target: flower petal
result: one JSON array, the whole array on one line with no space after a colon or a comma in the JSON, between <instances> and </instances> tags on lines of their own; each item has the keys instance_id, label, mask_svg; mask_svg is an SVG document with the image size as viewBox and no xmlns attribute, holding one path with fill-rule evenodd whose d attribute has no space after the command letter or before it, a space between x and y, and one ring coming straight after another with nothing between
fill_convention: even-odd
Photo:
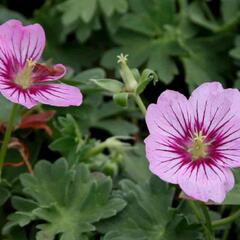
<instances>
[{"instance_id":1,"label":"flower petal","mask_svg":"<svg viewBox=\"0 0 240 240\"><path fill-rule=\"evenodd\" d=\"M148 107L146 117L146 121L150 134L168 136L180 137L184 137L185 135L190 133L191 125L191 119L192 111L186 98L186 97L179 93L174 91L167 90L162 93L159 98L157 104L152 104Z\"/></svg>"},{"instance_id":2,"label":"flower petal","mask_svg":"<svg viewBox=\"0 0 240 240\"><path fill-rule=\"evenodd\" d=\"M187 159L185 159L181 152L181 148L178 148L178 147L175 143L171 143L171 141L165 137L156 136L150 135L145 140L146 151L147 159L148 159L150 164L149 168L150 168L151 172L158 176L163 180L172 183L177 184L178 182L178 175L180 170L183 165L188 163Z\"/></svg>"},{"instance_id":3,"label":"flower petal","mask_svg":"<svg viewBox=\"0 0 240 240\"><path fill-rule=\"evenodd\" d=\"M226 114L228 114L230 109L231 103L228 99L224 98L222 94L224 90L221 84L217 82L213 82L211 83L205 83L203 84L193 91L189 101L192 106L194 113L194 127L195 131L202 131L204 127L207 132L212 130ZM222 103L226 100L225 104Z\"/></svg>"},{"instance_id":4,"label":"flower petal","mask_svg":"<svg viewBox=\"0 0 240 240\"><path fill-rule=\"evenodd\" d=\"M0 81L0 91L2 95L12 102L23 105L24 106L29 109L36 105L37 105L37 101L34 100L30 95L29 90L24 90L21 88L15 85L10 83L11 82L6 82Z\"/></svg>"},{"instance_id":5,"label":"flower petal","mask_svg":"<svg viewBox=\"0 0 240 240\"><path fill-rule=\"evenodd\" d=\"M233 188L234 184L234 178L233 174L230 169L219 166L203 163L200 164L196 164L191 166L185 166L181 170L181 174L178 175L178 181L180 186L184 193L193 198L204 202L213 201L217 203L221 203L223 202L227 192Z\"/></svg>"},{"instance_id":6,"label":"flower petal","mask_svg":"<svg viewBox=\"0 0 240 240\"><path fill-rule=\"evenodd\" d=\"M207 99L211 98L223 92L224 90L221 84L222 83L216 82L208 82L202 84L192 92L191 96L189 100L194 104L192 105L196 105L197 102L200 102L205 103Z\"/></svg>"},{"instance_id":7,"label":"flower petal","mask_svg":"<svg viewBox=\"0 0 240 240\"><path fill-rule=\"evenodd\" d=\"M28 59L32 59L33 61L37 61L41 57L43 50L45 46L45 34L43 29L40 24L36 24L25 26L23 26L21 22L17 20L10 20L0 26L1 51L0 56L2 60L8 58L8 62L10 57L12 61L17 61L19 65L23 67L26 63Z\"/></svg>"},{"instance_id":8,"label":"flower petal","mask_svg":"<svg viewBox=\"0 0 240 240\"><path fill-rule=\"evenodd\" d=\"M214 90L210 88L212 92L209 92L208 96L202 101L207 101L204 103L200 101L203 99L199 99L197 103L194 98L190 99L197 104L195 111L195 122L198 126L194 127L201 129L206 137L206 142L209 142L209 153L211 157L215 159L218 164L225 167L240 167L240 157L236 157L240 154L239 140L240 142L240 128L239 124L240 120L239 107L237 108L236 106L240 99L240 92L236 89L226 89L222 90L219 86L220 90L214 95ZM206 83L205 86L209 86ZM211 84L212 87L215 84Z\"/></svg>"},{"instance_id":9,"label":"flower petal","mask_svg":"<svg viewBox=\"0 0 240 240\"><path fill-rule=\"evenodd\" d=\"M78 87L71 86L64 84L36 84L31 87L30 92L31 97L37 101L41 103L56 106L77 106L81 105L82 101L82 95Z\"/></svg>"},{"instance_id":10,"label":"flower petal","mask_svg":"<svg viewBox=\"0 0 240 240\"><path fill-rule=\"evenodd\" d=\"M48 81L52 81L57 80L61 78L65 75L67 71L65 66L61 64L57 64L52 67L49 67L45 65L41 64L36 64L33 70L33 74L32 75L33 81L37 83L38 82Z\"/></svg>"}]
</instances>

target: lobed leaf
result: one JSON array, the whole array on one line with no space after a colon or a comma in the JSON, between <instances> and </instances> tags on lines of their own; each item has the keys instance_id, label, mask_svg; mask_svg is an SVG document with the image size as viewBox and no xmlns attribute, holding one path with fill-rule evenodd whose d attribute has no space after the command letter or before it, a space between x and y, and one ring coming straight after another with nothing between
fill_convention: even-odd
<instances>
[{"instance_id":1,"label":"lobed leaf","mask_svg":"<svg viewBox=\"0 0 240 240\"><path fill-rule=\"evenodd\" d=\"M177 214L175 210L171 209L174 191L165 183L160 180L155 176L146 182L138 185L128 180L121 181L122 196L128 203L127 207L119 214L111 219L100 222L97 226L100 231L106 234L103 239L106 240L151 240L166 240L179 239L183 240L190 239L188 240L197 239L197 229L189 226L184 218Z\"/></svg>"},{"instance_id":2,"label":"lobed leaf","mask_svg":"<svg viewBox=\"0 0 240 240\"><path fill-rule=\"evenodd\" d=\"M35 175L25 174L21 175L21 180L25 193L33 198L36 206L33 210L27 203L33 206L31 200L23 200L17 201L19 211L10 216L10 224L25 225L35 218L46 222L37 226L41 230L37 232L36 240L53 240L59 234L61 240L72 240L87 239L86 233L96 230L94 224L102 219L108 218L114 215L125 207L125 201L116 197L111 197L112 183L110 178L104 177L97 179L92 176L86 166L82 165L78 165L75 169L71 169L65 159L61 159L52 164L45 161L40 161L35 168Z\"/></svg>"}]
</instances>

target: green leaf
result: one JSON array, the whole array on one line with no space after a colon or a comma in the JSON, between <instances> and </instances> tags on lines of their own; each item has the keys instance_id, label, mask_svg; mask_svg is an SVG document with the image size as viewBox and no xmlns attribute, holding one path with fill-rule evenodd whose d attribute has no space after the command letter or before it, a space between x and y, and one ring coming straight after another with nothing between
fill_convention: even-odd
<instances>
[{"instance_id":1,"label":"green leaf","mask_svg":"<svg viewBox=\"0 0 240 240\"><path fill-rule=\"evenodd\" d=\"M27 238L26 234L24 230L25 229L23 229L19 227L14 227L16 228L13 228L7 239L2 239L5 240L17 240L15 239L20 240L29 240L29 238Z\"/></svg>"},{"instance_id":2,"label":"green leaf","mask_svg":"<svg viewBox=\"0 0 240 240\"><path fill-rule=\"evenodd\" d=\"M53 59L57 62L60 62L66 65L70 65L74 69L78 70L83 66L90 66L92 62L96 60L98 57L98 51L95 49L91 49L85 46L86 47L78 46L80 45L75 43L73 44L69 43L58 46L50 43L46 46L46 49L44 53L45 58L48 59L48 58ZM84 58L83 58L79 56L84 56Z\"/></svg>"},{"instance_id":3,"label":"green leaf","mask_svg":"<svg viewBox=\"0 0 240 240\"><path fill-rule=\"evenodd\" d=\"M115 8L117 11L118 12L121 14L125 13L126 11L127 13L128 7L128 1L126 0L116 0L114 1L115 5Z\"/></svg>"},{"instance_id":4,"label":"green leaf","mask_svg":"<svg viewBox=\"0 0 240 240\"><path fill-rule=\"evenodd\" d=\"M67 0L59 5L59 10L63 12L62 20L65 25L67 26L74 23L75 22L79 19L83 20L86 23L90 22L90 21L93 17L96 10L97 0L80 0L82 1L76 0Z\"/></svg>"},{"instance_id":5,"label":"green leaf","mask_svg":"<svg viewBox=\"0 0 240 240\"><path fill-rule=\"evenodd\" d=\"M235 48L234 48L229 52L232 57L238 59L240 59L240 37L238 34L235 39Z\"/></svg>"},{"instance_id":6,"label":"green leaf","mask_svg":"<svg viewBox=\"0 0 240 240\"><path fill-rule=\"evenodd\" d=\"M78 6L81 7L81 16L83 21L87 23L88 22L92 19L96 10L97 0L82 0L77 2L82 4L80 5L82 6Z\"/></svg>"},{"instance_id":7,"label":"green leaf","mask_svg":"<svg viewBox=\"0 0 240 240\"><path fill-rule=\"evenodd\" d=\"M150 56L148 63L148 67L157 71L158 75L160 80L166 84L168 84L173 80L174 76L178 74L178 69L172 57L169 55L168 50L159 45L158 47L154 48L154 49Z\"/></svg>"},{"instance_id":8,"label":"green leaf","mask_svg":"<svg viewBox=\"0 0 240 240\"><path fill-rule=\"evenodd\" d=\"M92 31L91 30L89 26L90 25L82 24L79 23L79 25L76 31L76 36L79 41L80 42L82 43L86 41L90 36Z\"/></svg>"},{"instance_id":9,"label":"green leaf","mask_svg":"<svg viewBox=\"0 0 240 240\"><path fill-rule=\"evenodd\" d=\"M130 0L130 2L129 3L134 12L140 15L144 15L149 18L151 18L154 23L158 26L162 27L167 24L173 24L176 16L175 14L176 8L176 1L174 0L160 0L162 1L156 0Z\"/></svg>"},{"instance_id":10,"label":"green leaf","mask_svg":"<svg viewBox=\"0 0 240 240\"><path fill-rule=\"evenodd\" d=\"M2 95L0 93L0 103L1 107L0 116L0 122L7 122L9 119L12 107L13 104Z\"/></svg>"},{"instance_id":11,"label":"green leaf","mask_svg":"<svg viewBox=\"0 0 240 240\"><path fill-rule=\"evenodd\" d=\"M0 22L1 24L7 21L8 20L12 19L16 19L20 20L24 22L26 22L26 20L23 15L22 15L19 13L6 8L0 5Z\"/></svg>"},{"instance_id":12,"label":"green leaf","mask_svg":"<svg viewBox=\"0 0 240 240\"><path fill-rule=\"evenodd\" d=\"M122 27L144 34L148 36L154 36L156 32L156 24L151 20L153 19L148 18L143 15L128 14L122 18L120 23Z\"/></svg>"},{"instance_id":13,"label":"green leaf","mask_svg":"<svg viewBox=\"0 0 240 240\"><path fill-rule=\"evenodd\" d=\"M91 79L92 83L93 82L101 88L114 93L120 93L118 92L122 91L124 85L123 84L123 83L117 80L113 79Z\"/></svg>"},{"instance_id":14,"label":"green leaf","mask_svg":"<svg viewBox=\"0 0 240 240\"><path fill-rule=\"evenodd\" d=\"M107 17L111 17L114 13L115 12L121 13L121 14L126 12L128 8L128 4L127 0L113 0L115 1L109 0L98 0L100 5L101 9L103 12Z\"/></svg>"},{"instance_id":15,"label":"green leaf","mask_svg":"<svg viewBox=\"0 0 240 240\"><path fill-rule=\"evenodd\" d=\"M55 45L64 43L66 40L67 36L71 30L71 28L65 28L61 22L61 17L58 10L55 8L50 8L46 5L44 5L39 9L37 9L34 13L34 21L41 24L43 26L46 33L48 43L51 42L51 44Z\"/></svg>"},{"instance_id":16,"label":"green leaf","mask_svg":"<svg viewBox=\"0 0 240 240\"><path fill-rule=\"evenodd\" d=\"M189 55L182 57L182 61L184 66L186 78L186 82L188 83L190 91L191 91L202 83L208 81L218 81L223 82L224 78L228 77L231 62L227 55L226 57L225 51L229 48L231 39L223 37L217 36L219 37L211 37L199 39L192 40L185 43L187 45L186 49ZM222 42L226 43L225 44L223 49ZM220 69L219 66L223 66ZM211 49L211 51L208 50Z\"/></svg>"},{"instance_id":17,"label":"green leaf","mask_svg":"<svg viewBox=\"0 0 240 240\"><path fill-rule=\"evenodd\" d=\"M216 22L207 18L206 17L207 14L206 13L203 9L202 5L207 3L202 3L199 1L195 1L190 5L189 10L189 15L191 20L195 23L199 25L212 31L216 31L219 27L219 24Z\"/></svg>"},{"instance_id":18,"label":"green leaf","mask_svg":"<svg viewBox=\"0 0 240 240\"><path fill-rule=\"evenodd\" d=\"M177 211L171 209L174 191L165 183L154 176L152 179L139 185L135 184L128 180L121 181L122 196L128 203L127 207L118 215L106 221L101 221L98 225L98 229L105 234L104 240L148 240L173 240L171 239L188 240L197 239L197 233L194 228L191 229L187 224L185 219L179 215L177 215Z\"/></svg>"},{"instance_id":19,"label":"green leaf","mask_svg":"<svg viewBox=\"0 0 240 240\"><path fill-rule=\"evenodd\" d=\"M221 10L224 22L228 22L237 17L238 16L239 16L240 3L239 0L221 0Z\"/></svg>"},{"instance_id":20,"label":"green leaf","mask_svg":"<svg viewBox=\"0 0 240 240\"><path fill-rule=\"evenodd\" d=\"M11 195L10 191L6 188L2 186L0 186L0 206L1 206L8 200Z\"/></svg>"},{"instance_id":21,"label":"green leaf","mask_svg":"<svg viewBox=\"0 0 240 240\"><path fill-rule=\"evenodd\" d=\"M58 151L64 154L65 154L72 150L73 147L75 146L76 142L72 136L65 136L61 137L52 142L49 146L49 148L53 151Z\"/></svg>"},{"instance_id":22,"label":"green leaf","mask_svg":"<svg viewBox=\"0 0 240 240\"><path fill-rule=\"evenodd\" d=\"M103 79L106 75L105 71L103 70L105 69L99 68L94 68L90 69L87 70L83 71L82 71L75 76L73 80L77 82L77 83L86 84L90 82L89 80L92 79Z\"/></svg>"},{"instance_id":23,"label":"green leaf","mask_svg":"<svg viewBox=\"0 0 240 240\"><path fill-rule=\"evenodd\" d=\"M74 170L69 168L68 164L63 158L52 164L45 161L40 161L36 166L34 171L35 175L25 174L21 176L21 181L23 186L24 192L33 198L37 205L35 209L30 212L38 219L44 221L43 224L36 226L41 230L37 232L36 240L53 240L58 235L60 240L72 240L87 239L86 234L91 231L95 230L94 224L101 219L109 218L125 207L125 201L116 197L111 197L112 183L110 178L104 177L97 179L91 175L87 167L83 165L78 165ZM21 214L28 214L24 211L19 211L11 215L21 218Z\"/></svg>"},{"instance_id":24,"label":"green leaf","mask_svg":"<svg viewBox=\"0 0 240 240\"><path fill-rule=\"evenodd\" d=\"M108 17L112 15L114 11L114 6L115 8L114 3L116 1L108 0L99 0L100 6L101 7L103 11Z\"/></svg>"},{"instance_id":25,"label":"green leaf","mask_svg":"<svg viewBox=\"0 0 240 240\"><path fill-rule=\"evenodd\" d=\"M213 80L207 73L204 69L202 69L198 62L194 61L191 59L184 58L183 61L186 73L186 80L189 85L190 89L192 90L204 82Z\"/></svg>"},{"instance_id":26,"label":"green leaf","mask_svg":"<svg viewBox=\"0 0 240 240\"><path fill-rule=\"evenodd\" d=\"M123 119L108 119L110 120L105 119L107 120L102 120L96 123L95 126L96 127L103 129L109 132L114 135L119 136L128 136L137 132L138 130L138 129L135 124L133 124Z\"/></svg>"},{"instance_id":27,"label":"green leaf","mask_svg":"<svg viewBox=\"0 0 240 240\"><path fill-rule=\"evenodd\" d=\"M90 37L93 31L95 30L99 30L101 27L101 25L98 17L96 16L95 16L90 20L92 21L85 23L84 21L80 20L79 19L75 25L73 25L73 30L75 29L76 36L79 42L82 43L86 42Z\"/></svg>"},{"instance_id":28,"label":"green leaf","mask_svg":"<svg viewBox=\"0 0 240 240\"><path fill-rule=\"evenodd\" d=\"M140 184L149 180L152 174L150 172L148 165L148 160L146 159L144 145L142 144L136 144L133 149L126 151L124 155L123 162L123 170L126 175L131 179ZM136 169L136 163L138 167Z\"/></svg>"}]
</instances>

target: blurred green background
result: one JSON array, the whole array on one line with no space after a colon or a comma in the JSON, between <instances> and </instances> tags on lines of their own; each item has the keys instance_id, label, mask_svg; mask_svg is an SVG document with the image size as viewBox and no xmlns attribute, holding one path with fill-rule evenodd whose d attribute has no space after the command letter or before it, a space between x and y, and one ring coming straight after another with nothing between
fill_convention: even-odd
<instances>
[{"instance_id":1,"label":"blurred green background","mask_svg":"<svg viewBox=\"0 0 240 240\"><path fill-rule=\"evenodd\" d=\"M38 22L44 26L47 36L47 47L45 53L45 60L52 59L56 62L61 62L69 66L76 72L97 67L105 68L108 77L115 77L116 57L121 52L129 54L129 63L131 67L150 68L158 73L160 81L154 89L150 86L145 94L149 95L150 99L154 101L161 91L168 87L185 93L205 81L220 81L229 87L240 85L239 77L240 41L239 35L240 12L240 0L109 0L5 0L1 0L0 19L2 23L8 19L13 18L20 19L27 23L32 22Z\"/></svg>"}]
</instances>

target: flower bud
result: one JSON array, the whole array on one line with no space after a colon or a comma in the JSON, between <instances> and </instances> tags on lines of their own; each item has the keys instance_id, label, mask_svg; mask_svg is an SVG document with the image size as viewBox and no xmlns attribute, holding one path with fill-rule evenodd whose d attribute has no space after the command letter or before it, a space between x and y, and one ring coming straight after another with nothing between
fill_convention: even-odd
<instances>
[{"instance_id":1,"label":"flower bud","mask_svg":"<svg viewBox=\"0 0 240 240\"><path fill-rule=\"evenodd\" d=\"M135 78L132 72L129 68L127 64L127 59L128 55L119 54L121 55L117 56L118 60L118 64L119 63L121 68L120 69L120 74L125 84L125 90L128 92L135 92L138 86L138 83Z\"/></svg>"}]
</instances>

